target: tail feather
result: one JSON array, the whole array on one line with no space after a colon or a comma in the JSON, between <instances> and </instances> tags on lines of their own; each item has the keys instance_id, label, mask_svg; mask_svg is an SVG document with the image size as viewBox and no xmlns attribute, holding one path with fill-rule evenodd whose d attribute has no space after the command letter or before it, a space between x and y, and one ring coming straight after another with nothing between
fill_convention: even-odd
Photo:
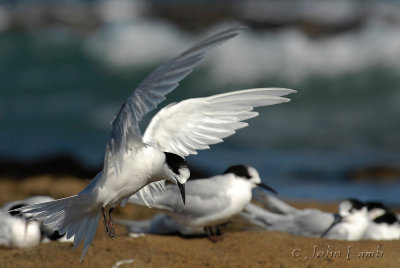
<instances>
[{"instance_id":1,"label":"tail feather","mask_svg":"<svg viewBox=\"0 0 400 268\"><path fill-rule=\"evenodd\" d=\"M54 214L45 220L44 224L48 225L54 223L52 222L56 222L61 216L62 218L62 214L65 212L61 211L59 212Z\"/></svg>"},{"instance_id":2,"label":"tail feather","mask_svg":"<svg viewBox=\"0 0 400 268\"><path fill-rule=\"evenodd\" d=\"M81 261L82 261L88 249L94 238L97 228L100 215L99 210L93 203L91 199L91 195L83 194L80 194L49 202L37 204L20 209L25 213L31 213L33 219L45 219L46 224L52 223L54 227L61 235L66 234L67 240L73 236L74 236L74 248L75 250L83 239L84 243L84 247L82 252Z\"/></svg>"},{"instance_id":3,"label":"tail feather","mask_svg":"<svg viewBox=\"0 0 400 268\"><path fill-rule=\"evenodd\" d=\"M39 218L47 218L45 217L52 218L50 217L58 218L54 216L56 215L60 216L60 212L56 212L56 214L53 209L49 209L49 210L38 214L34 217ZM29 211L29 213L31 212L33 211ZM43 207L42 209L44 209ZM33 212L35 212L34 210ZM47 219L46 220L47 222Z\"/></svg>"},{"instance_id":4,"label":"tail feather","mask_svg":"<svg viewBox=\"0 0 400 268\"><path fill-rule=\"evenodd\" d=\"M78 230L75 235L77 236L75 237L74 238L74 250L76 250L76 249L82 240L84 236L85 227L86 227L85 225L81 225L79 229Z\"/></svg>"},{"instance_id":5,"label":"tail feather","mask_svg":"<svg viewBox=\"0 0 400 268\"><path fill-rule=\"evenodd\" d=\"M80 259L81 263L90 245L93 240L97 229L99 217L100 217L100 214L97 214L97 215L89 219L87 223L86 224L85 233L84 248L81 257L81 261Z\"/></svg>"},{"instance_id":6,"label":"tail feather","mask_svg":"<svg viewBox=\"0 0 400 268\"><path fill-rule=\"evenodd\" d=\"M29 213L43 213L47 211L49 211L61 206L61 204L64 206L68 205L68 202L70 202L77 196L75 195L73 196L72 196L60 199L42 203L39 203L31 206L25 207L24 212Z\"/></svg>"},{"instance_id":7,"label":"tail feather","mask_svg":"<svg viewBox=\"0 0 400 268\"><path fill-rule=\"evenodd\" d=\"M87 218L84 218L82 221L74 223L75 224L70 225L66 232L66 235L67 239L71 238L77 231L80 227L86 225Z\"/></svg>"}]
</instances>

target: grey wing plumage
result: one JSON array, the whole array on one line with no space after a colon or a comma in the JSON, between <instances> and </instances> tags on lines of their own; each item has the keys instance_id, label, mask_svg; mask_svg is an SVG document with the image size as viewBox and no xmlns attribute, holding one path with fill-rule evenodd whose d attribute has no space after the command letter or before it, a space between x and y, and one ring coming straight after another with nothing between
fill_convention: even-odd
<instances>
[{"instance_id":1,"label":"grey wing plumage","mask_svg":"<svg viewBox=\"0 0 400 268\"><path fill-rule=\"evenodd\" d=\"M266 193L267 192L257 189L256 190L253 195L253 199L261 203L269 209L270 211L281 214L293 214L301 212L302 211L298 209L289 205L289 204L278 198Z\"/></svg>"},{"instance_id":2,"label":"grey wing plumage","mask_svg":"<svg viewBox=\"0 0 400 268\"><path fill-rule=\"evenodd\" d=\"M138 123L146 113L156 108L158 104L165 100L165 96L177 87L180 81L190 73L194 67L200 63L205 57L205 53L212 48L221 44L237 35L240 30L245 27L235 27L219 33L199 43L183 53L157 68L145 78L132 94L128 98L122 106L112 123L112 128L106 149L105 162L105 169L111 162L118 172L118 163L124 152L128 147L132 147L141 142L141 135Z\"/></svg>"},{"instance_id":3,"label":"grey wing plumage","mask_svg":"<svg viewBox=\"0 0 400 268\"><path fill-rule=\"evenodd\" d=\"M312 210L306 211L304 213L296 215L294 218L295 220L296 232L295 234L299 235L316 237L320 237L323 232L331 225L334 220L335 216L333 213L328 213L316 210Z\"/></svg>"},{"instance_id":4,"label":"grey wing plumage","mask_svg":"<svg viewBox=\"0 0 400 268\"><path fill-rule=\"evenodd\" d=\"M215 179L205 179L190 181L186 182L186 204L184 205L181 199L177 185L167 185L164 191L158 194L154 194L154 203L152 207L177 214L183 214L195 217L214 213L216 211L221 211L229 204L230 200L220 195L216 194L216 192L221 191L220 180L213 178ZM137 194L132 196L129 200L130 203L142 205L146 205L148 204ZM153 193L157 190L151 189L152 193Z\"/></svg>"},{"instance_id":5,"label":"grey wing plumage","mask_svg":"<svg viewBox=\"0 0 400 268\"><path fill-rule=\"evenodd\" d=\"M250 222L271 231L281 231L297 235L308 236L320 236L331 224L334 220L334 214L312 209L302 210L295 214L277 214L261 208L252 204L248 204L245 209L245 211L240 215Z\"/></svg>"}]
</instances>

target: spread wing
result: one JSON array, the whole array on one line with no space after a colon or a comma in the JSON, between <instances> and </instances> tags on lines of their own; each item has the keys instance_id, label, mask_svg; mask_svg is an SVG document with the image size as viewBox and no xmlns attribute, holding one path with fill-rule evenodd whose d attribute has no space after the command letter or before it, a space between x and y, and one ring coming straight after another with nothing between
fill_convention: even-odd
<instances>
[{"instance_id":1,"label":"spread wing","mask_svg":"<svg viewBox=\"0 0 400 268\"><path fill-rule=\"evenodd\" d=\"M209 145L219 143L223 141L222 139L232 135L236 130L247 126L248 124L242 121L255 117L259 114L253 110L255 107L271 105L289 101L289 99L280 96L295 92L294 90L281 88L259 88L236 91L203 98L198 98L188 99L166 107L159 111L152 119L143 136L143 142L150 144L157 147L163 151L170 152L183 156L191 154L197 154L197 150L208 149Z\"/></svg>"},{"instance_id":2,"label":"spread wing","mask_svg":"<svg viewBox=\"0 0 400 268\"><path fill-rule=\"evenodd\" d=\"M141 135L138 123L148 112L156 108L158 104L165 100L165 96L177 87L180 81L190 73L194 67L200 63L205 57L205 53L209 50L223 43L237 35L240 30L245 27L234 27L217 34L200 42L188 50L164 64L160 66L147 76L136 89L128 98L122 106L112 123L112 128L106 149L104 165L105 170L104 174L108 174L107 170L111 165L118 172L119 168L118 164L122 159L122 157L126 151L142 145Z\"/></svg>"}]
</instances>

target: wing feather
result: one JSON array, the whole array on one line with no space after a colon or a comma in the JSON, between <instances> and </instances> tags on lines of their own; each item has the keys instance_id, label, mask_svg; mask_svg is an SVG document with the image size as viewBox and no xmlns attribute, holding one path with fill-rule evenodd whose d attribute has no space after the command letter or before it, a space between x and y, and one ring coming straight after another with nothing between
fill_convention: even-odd
<instances>
[{"instance_id":1,"label":"wing feather","mask_svg":"<svg viewBox=\"0 0 400 268\"><path fill-rule=\"evenodd\" d=\"M253 110L255 107L271 105L289 101L290 100L281 96L296 92L294 90L279 88L259 88L253 89L243 90L216 95L204 98L197 98L185 100L176 104L165 107L154 116L146 130L143 137L143 141L157 147L162 150L168 152L172 152L184 156L197 153L197 150L208 149L209 145L222 142L224 138L231 136L239 129L246 127L248 124L242 121L255 117L259 114Z\"/></svg>"},{"instance_id":2,"label":"wing feather","mask_svg":"<svg viewBox=\"0 0 400 268\"><path fill-rule=\"evenodd\" d=\"M197 65L204 60L207 51L225 42L234 37L245 27L241 26L223 31L200 42L188 50L164 64L158 67L143 80L136 89L127 99L112 122L112 127L109 139L106 148L106 152L104 161L105 177L109 173L108 169L112 168L118 173L120 168L118 163L121 163L123 155L127 152L128 148L135 148L142 145L141 133L139 127L139 122L143 116L156 108L158 104L165 100L165 96L177 87L180 81L188 75L193 69Z\"/></svg>"}]
</instances>

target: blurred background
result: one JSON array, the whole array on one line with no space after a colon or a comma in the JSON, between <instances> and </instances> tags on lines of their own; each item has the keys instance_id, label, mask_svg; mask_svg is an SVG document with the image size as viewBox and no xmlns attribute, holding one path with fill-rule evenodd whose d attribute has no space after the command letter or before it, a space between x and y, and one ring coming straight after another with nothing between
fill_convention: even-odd
<instances>
[{"instance_id":1,"label":"blurred background","mask_svg":"<svg viewBox=\"0 0 400 268\"><path fill-rule=\"evenodd\" d=\"M287 199L333 201L349 197L380 200L393 205L399 205L400 173L400 7L399 1L331 0L255 0L243 1L221 0L193 1L66 0L62 1L38 0L34 1L2 0L0 7L0 176L18 178L41 173L68 174L90 179L100 170L112 119L125 99L145 76L160 64L182 52L199 40L222 29L241 24L248 25L249 29L211 53L204 63L185 79L161 106L190 97L197 97L253 87L286 87L296 89L299 93L290 95L292 102L259 109L260 116L249 121L250 125L222 143L187 159L192 167L204 174L220 174L230 165L241 163L256 167L264 180ZM143 121L143 130L151 115Z\"/></svg>"}]
</instances>

